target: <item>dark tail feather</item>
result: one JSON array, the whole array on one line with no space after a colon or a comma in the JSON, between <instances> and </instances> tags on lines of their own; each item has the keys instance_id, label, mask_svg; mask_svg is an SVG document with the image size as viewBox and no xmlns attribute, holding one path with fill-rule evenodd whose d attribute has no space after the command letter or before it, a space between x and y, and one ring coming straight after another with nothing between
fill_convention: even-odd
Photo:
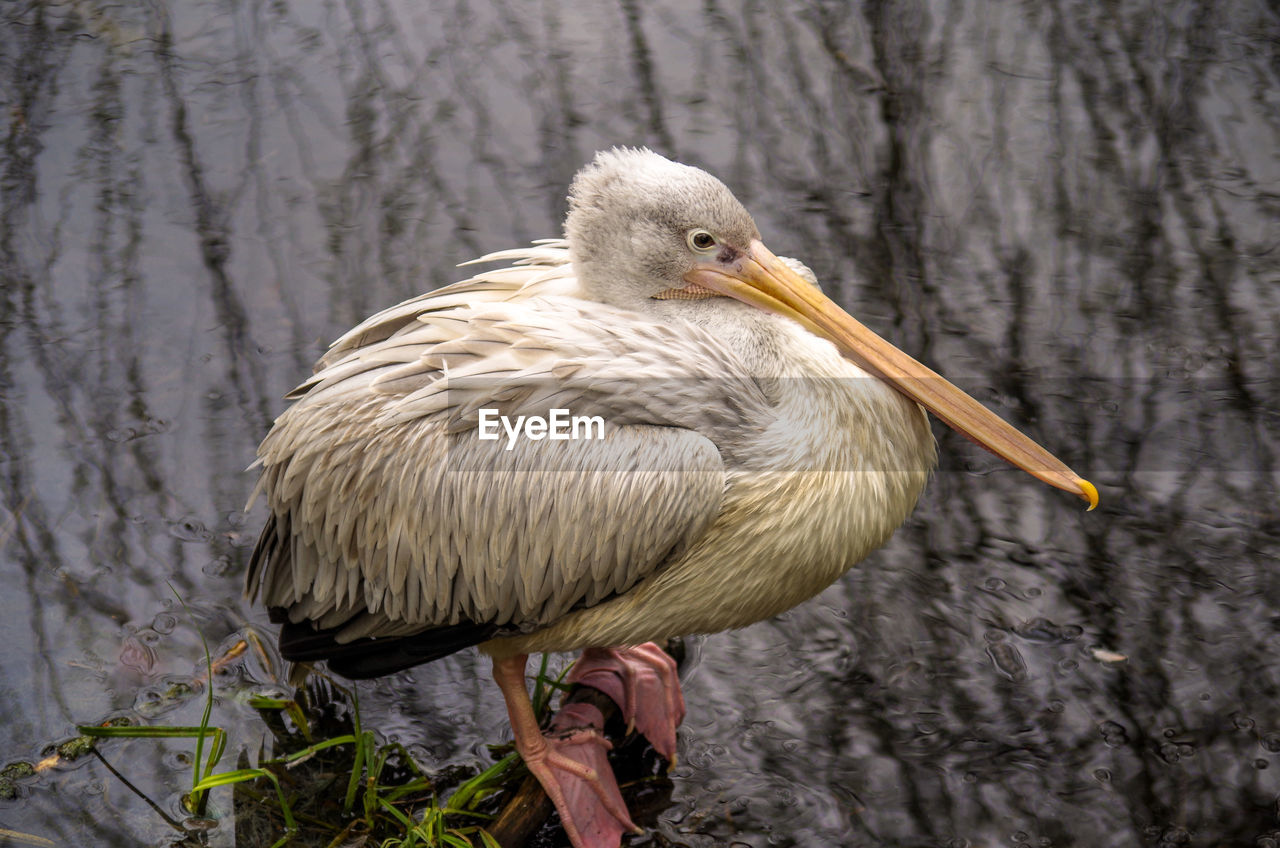
<instances>
[{"instance_id":1,"label":"dark tail feather","mask_svg":"<svg viewBox=\"0 0 1280 848\"><path fill-rule=\"evenodd\" d=\"M337 643L335 636L343 626L318 631L310 622L293 623L288 621L284 609L272 609L271 618L281 623L279 645L283 658L293 662L308 662L327 661L330 670L350 679L367 679L387 675L435 660L489 639L498 631L498 625L469 623L433 628L411 636L356 639L346 643Z\"/></svg>"},{"instance_id":2,"label":"dark tail feather","mask_svg":"<svg viewBox=\"0 0 1280 848\"><path fill-rule=\"evenodd\" d=\"M246 574L244 590L246 597L252 601L257 599L264 569L283 552L281 533L277 517L273 514L267 520L260 534L250 559Z\"/></svg>"}]
</instances>

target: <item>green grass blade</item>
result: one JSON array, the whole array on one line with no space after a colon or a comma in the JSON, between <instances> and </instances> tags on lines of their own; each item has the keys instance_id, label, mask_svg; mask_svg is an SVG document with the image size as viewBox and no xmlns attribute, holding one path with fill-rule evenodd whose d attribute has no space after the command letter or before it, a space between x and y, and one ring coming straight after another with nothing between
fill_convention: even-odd
<instances>
[{"instance_id":1,"label":"green grass blade","mask_svg":"<svg viewBox=\"0 0 1280 848\"><path fill-rule=\"evenodd\" d=\"M200 724L201 729L207 728L211 719L213 700L214 675L211 655L207 641L185 601L170 582L165 582L181 605L195 631L201 639L205 657L207 674L205 703ZM203 812L203 796L193 788L202 780L201 767L204 756L204 743L205 737L202 733L197 739L193 765L192 794L192 809L198 814ZM211 756L203 774L207 775L216 765L218 757Z\"/></svg>"},{"instance_id":2,"label":"green grass blade","mask_svg":"<svg viewBox=\"0 0 1280 848\"><path fill-rule=\"evenodd\" d=\"M276 758L266 761L273 764L277 763L285 765L294 764L311 756L323 750L337 746L356 743L357 738L349 734L345 734L309 746L282 757Z\"/></svg>"},{"instance_id":3,"label":"green grass blade","mask_svg":"<svg viewBox=\"0 0 1280 848\"><path fill-rule=\"evenodd\" d=\"M269 776L268 770L260 768L249 768L220 773L204 778L192 791L201 791L255 779Z\"/></svg>"},{"instance_id":4,"label":"green grass blade","mask_svg":"<svg viewBox=\"0 0 1280 848\"><path fill-rule=\"evenodd\" d=\"M295 703L292 699L280 698L273 698L261 695L253 695L248 698L246 702L248 706L254 709L265 710L286 710L290 704Z\"/></svg>"},{"instance_id":5,"label":"green grass blade","mask_svg":"<svg viewBox=\"0 0 1280 848\"><path fill-rule=\"evenodd\" d=\"M364 766L368 755L367 749L371 742L371 733L367 739L362 729L361 718L357 689L354 685L351 690L353 710L353 723L355 732L356 748L352 769L343 803L343 813L349 813L354 806L355 800Z\"/></svg>"},{"instance_id":6,"label":"green grass blade","mask_svg":"<svg viewBox=\"0 0 1280 848\"><path fill-rule=\"evenodd\" d=\"M232 784L263 778L268 779L274 786L286 825L291 833L297 829L297 825L278 778L270 770L259 768L237 770L213 775L202 780L193 788L193 792L206 792L211 789Z\"/></svg>"},{"instance_id":7,"label":"green grass blade","mask_svg":"<svg viewBox=\"0 0 1280 848\"><path fill-rule=\"evenodd\" d=\"M214 728L213 738L202 779L208 777L216 766L225 750L227 741L227 734L220 728Z\"/></svg>"},{"instance_id":8,"label":"green grass blade","mask_svg":"<svg viewBox=\"0 0 1280 848\"><path fill-rule=\"evenodd\" d=\"M476 819L492 820L494 816L488 814L467 810L462 810L450 807L440 808L441 815L458 816L464 816Z\"/></svg>"},{"instance_id":9,"label":"green grass blade","mask_svg":"<svg viewBox=\"0 0 1280 848\"><path fill-rule=\"evenodd\" d=\"M356 796L359 788L370 743L365 733L359 733L356 737L356 750L346 792L344 797L343 808L344 813L350 813L354 806Z\"/></svg>"},{"instance_id":10,"label":"green grass blade","mask_svg":"<svg viewBox=\"0 0 1280 848\"><path fill-rule=\"evenodd\" d=\"M395 802L407 795L432 790L433 782L428 777L420 777L399 786L380 786L381 796L390 802Z\"/></svg>"},{"instance_id":11,"label":"green grass blade","mask_svg":"<svg viewBox=\"0 0 1280 848\"><path fill-rule=\"evenodd\" d=\"M535 678L534 691L531 699L534 712L541 722L548 705L550 693L545 684L547 677L549 654L542 653L538 672Z\"/></svg>"},{"instance_id":12,"label":"green grass blade","mask_svg":"<svg viewBox=\"0 0 1280 848\"><path fill-rule=\"evenodd\" d=\"M294 698L275 698L259 695L253 695L246 701L252 709L283 711L289 716L298 730L310 744L313 740L311 729L301 706Z\"/></svg>"},{"instance_id":13,"label":"green grass blade","mask_svg":"<svg viewBox=\"0 0 1280 848\"><path fill-rule=\"evenodd\" d=\"M460 810L468 810L484 796L479 794L485 789L500 782L500 778L506 771L517 763L519 759L518 753L512 752L457 788L446 803L447 807Z\"/></svg>"},{"instance_id":14,"label":"green grass blade","mask_svg":"<svg viewBox=\"0 0 1280 848\"><path fill-rule=\"evenodd\" d=\"M104 738L194 738L222 733L221 728L214 728L191 726L114 726L110 727L94 726L78 726L77 731L85 736Z\"/></svg>"},{"instance_id":15,"label":"green grass blade","mask_svg":"<svg viewBox=\"0 0 1280 848\"><path fill-rule=\"evenodd\" d=\"M378 803L384 810L388 812L399 821L405 828L413 828L413 821L405 814L384 798L377 798Z\"/></svg>"}]
</instances>

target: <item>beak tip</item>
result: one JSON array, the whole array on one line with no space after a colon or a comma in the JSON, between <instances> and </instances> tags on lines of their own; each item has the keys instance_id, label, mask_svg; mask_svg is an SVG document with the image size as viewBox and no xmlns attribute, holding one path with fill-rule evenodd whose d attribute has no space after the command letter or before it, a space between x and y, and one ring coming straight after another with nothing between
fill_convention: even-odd
<instances>
[{"instance_id":1,"label":"beak tip","mask_svg":"<svg viewBox=\"0 0 1280 848\"><path fill-rule=\"evenodd\" d=\"M1085 511L1093 511L1097 506L1099 502L1099 494L1097 489L1093 484L1086 480L1080 479L1078 483L1084 498L1089 501L1089 508Z\"/></svg>"}]
</instances>

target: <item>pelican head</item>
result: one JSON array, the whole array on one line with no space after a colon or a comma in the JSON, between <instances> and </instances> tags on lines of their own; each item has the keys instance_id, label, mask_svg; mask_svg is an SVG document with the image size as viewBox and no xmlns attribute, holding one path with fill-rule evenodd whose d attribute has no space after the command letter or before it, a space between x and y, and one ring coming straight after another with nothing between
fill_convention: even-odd
<instances>
[{"instance_id":1,"label":"pelican head","mask_svg":"<svg viewBox=\"0 0 1280 848\"><path fill-rule=\"evenodd\" d=\"M652 299L665 299L671 289L688 289L684 277L700 262L718 255L730 262L761 237L750 214L721 181L702 170L667 159L646 149L617 148L598 153L593 162L580 171L571 186L565 232L583 295L615 306L653 313Z\"/></svg>"},{"instance_id":2,"label":"pelican head","mask_svg":"<svg viewBox=\"0 0 1280 848\"><path fill-rule=\"evenodd\" d=\"M1040 446L937 374L873 333L765 247L752 217L723 183L700 169L676 163L646 149L617 148L602 152L576 176L570 191L566 236L582 293L590 299L651 314L668 310L655 308L655 301L731 298L762 310L791 318L813 333L833 343L845 357L931 411L945 423L993 453L1047 483L1084 498L1093 509L1098 500L1097 489Z\"/></svg>"}]
</instances>

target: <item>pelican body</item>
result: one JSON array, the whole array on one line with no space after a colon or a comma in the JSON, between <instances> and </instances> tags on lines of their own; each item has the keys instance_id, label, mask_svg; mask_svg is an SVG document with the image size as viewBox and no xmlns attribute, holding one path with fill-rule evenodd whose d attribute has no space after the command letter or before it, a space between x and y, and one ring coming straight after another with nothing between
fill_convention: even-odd
<instances>
[{"instance_id":1,"label":"pelican body","mask_svg":"<svg viewBox=\"0 0 1280 848\"><path fill-rule=\"evenodd\" d=\"M644 150L617 149L598 154L573 183L564 238L483 258L511 263L377 313L334 343L259 447L260 480L271 514L252 559L247 582L281 624L281 652L294 661L328 660L331 670L356 679L390 673L475 645L492 657L521 751L555 803L576 846L615 846L630 823L600 749L585 757L539 734L523 687L527 653L587 649L575 679L600 681L658 748L671 757L683 705L672 667L643 644L675 636L737 628L773 616L819 593L888 539L913 509L937 458L924 408L1038 478L1096 503L1095 489L1038 446L932 372L874 335L824 296L806 267L765 250L752 218L722 183L704 172ZM604 421L603 439L480 439L483 410L517 419L568 411Z\"/></svg>"}]
</instances>

